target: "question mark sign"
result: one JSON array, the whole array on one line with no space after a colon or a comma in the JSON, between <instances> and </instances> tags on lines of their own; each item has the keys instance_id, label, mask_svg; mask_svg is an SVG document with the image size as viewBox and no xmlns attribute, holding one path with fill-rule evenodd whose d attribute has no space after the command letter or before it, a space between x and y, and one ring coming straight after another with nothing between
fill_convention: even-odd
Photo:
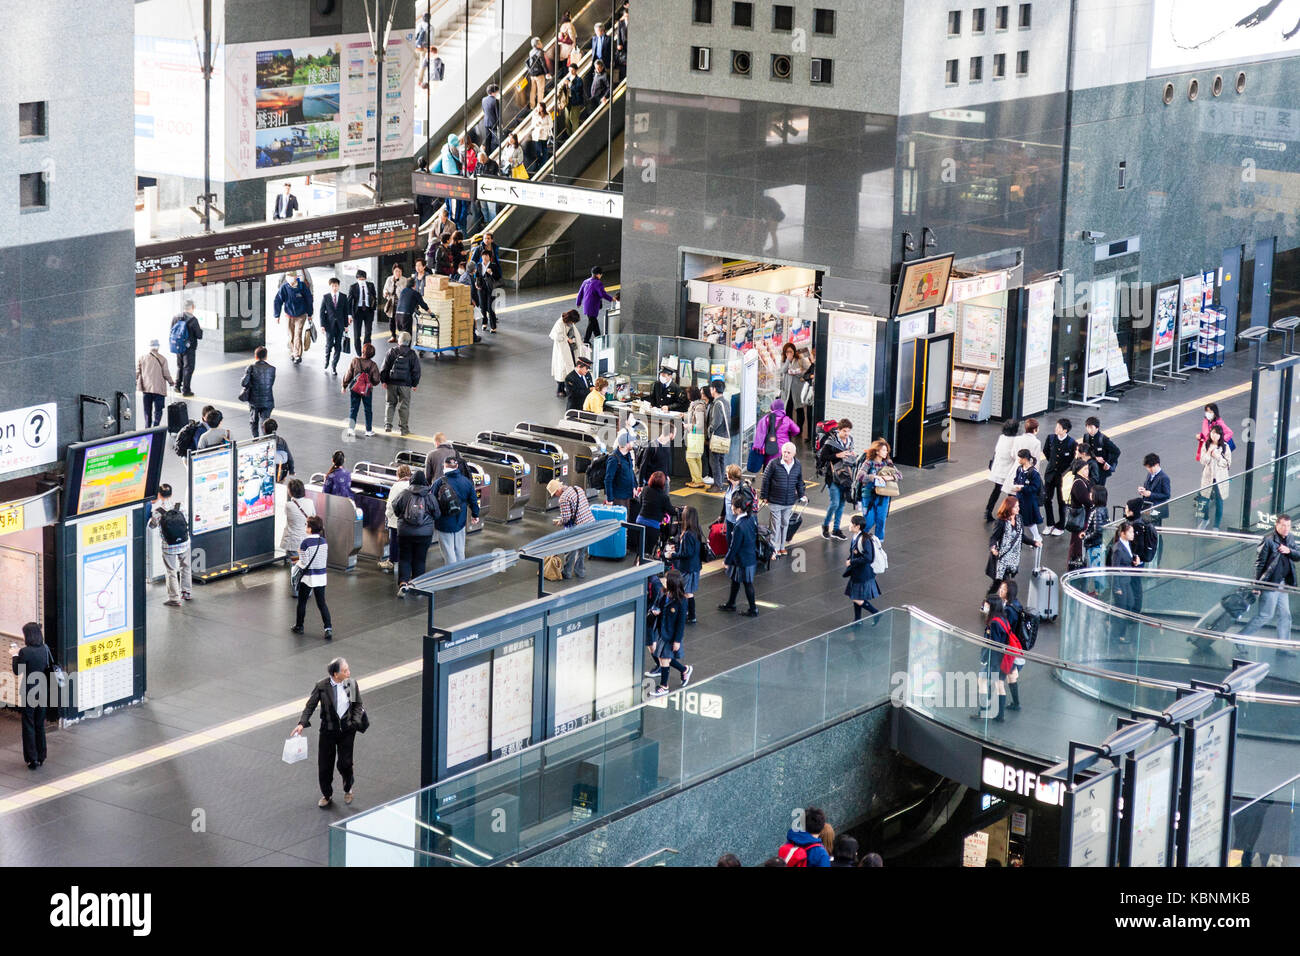
<instances>
[{"instance_id":1,"label":"question mark sign","mask_svg":"<svg viewBox=\"0 0 1300 956\"><path fill-rule=\"evenodd\" d=\"M34 449L42 444L41 433L47 422L45 412L35 411L28 418L24 430L24 438L27 444Z\"/></svg>"}]
</instances>

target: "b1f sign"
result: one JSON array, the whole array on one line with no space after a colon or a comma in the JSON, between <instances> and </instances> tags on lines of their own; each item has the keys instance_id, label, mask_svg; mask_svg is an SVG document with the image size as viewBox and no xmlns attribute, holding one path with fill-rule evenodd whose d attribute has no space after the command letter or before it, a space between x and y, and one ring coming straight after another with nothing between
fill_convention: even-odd
<instances>
[{"instance_id":1,"label":"b1f sign","mask_svg":"<svg viewBox=\"0 0 1300 956\"><path fill-rule=\"evenodd\" d=\"M58 445L56 416L57 406L53 403L39 405L0 413L0 475L28 468L50 464L56 462Z\"/></svg>"}]
</instances>

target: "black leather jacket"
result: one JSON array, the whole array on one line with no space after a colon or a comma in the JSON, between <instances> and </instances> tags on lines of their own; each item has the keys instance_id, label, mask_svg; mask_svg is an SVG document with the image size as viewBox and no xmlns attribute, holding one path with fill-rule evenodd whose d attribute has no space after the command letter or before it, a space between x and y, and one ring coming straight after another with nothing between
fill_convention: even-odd
<instances>
[{"instance_id":1,"label":"black leather jacket","mask_svg":"<svg viewBox=\"0 0 1300 956\"><path fill-rule=\"evenodd\" d=\"M1293 536L1289 534L1282 539L1275 530L1268 533L1263 539L1257 551L1255 567L1255 578L1259 581L1285 584L1295 586L1297 582L1294 564L1300 560L1296 542ZM1280 546L1286 546L1291 553L1283 555L1279 550Z\"/></svg>"}]
</instances>

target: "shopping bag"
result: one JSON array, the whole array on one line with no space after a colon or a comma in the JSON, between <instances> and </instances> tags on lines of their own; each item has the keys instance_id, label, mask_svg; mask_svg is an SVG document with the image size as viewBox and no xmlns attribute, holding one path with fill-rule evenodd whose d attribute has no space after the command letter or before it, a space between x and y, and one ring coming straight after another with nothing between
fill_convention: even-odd
<instances>
[{"instance_id":1,"label":"shopping bag","mask_svg":"<svg viewBox=\"0 0 1300 956\"><path fill-rule=\"evenodd\" d=\"M285 740L281 759L287 764L293 764L308 759L308 742L306 737L301 735L291 737Z\"/></svg>"},{"instance_id":2,"label":"shopping bag","mask_svg":"<svg viewBox=\"0 0 1300 956\"><path fill-rule=\"evenodd\" d=\"M563 566L564 560L562 556L557 554L549 556L544 560L544 579L551 581L561 580L563 576Z\"/></svg>"},{"instance_id":3,"label":"shopping bag","mask_svg":"<svg viewBox=\"0 0 1300 956\"><path fill-rule=\"evenodd\" d=\"M691 433L686 435L686 452L688 456L695 457L702 457L704 449L705 436L701 433Z\"/></svg>"}]
</instances>

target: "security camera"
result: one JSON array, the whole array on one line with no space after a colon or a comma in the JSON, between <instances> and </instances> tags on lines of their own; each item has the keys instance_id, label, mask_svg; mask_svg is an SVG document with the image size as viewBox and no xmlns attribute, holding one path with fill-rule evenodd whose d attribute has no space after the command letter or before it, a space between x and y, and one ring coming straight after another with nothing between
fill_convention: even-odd
<instances>
[{"instance_id":1,"label":"security camera","mask_svg":"<svg viewBox=\"0 0 1300 956\"><path fill-rule=\"evenodd\" d=\"M1084 241L1095 244L1106 238L1106 233L1092 230L1083 230L1081 236Z\"/></svg>"}]
</instances>

